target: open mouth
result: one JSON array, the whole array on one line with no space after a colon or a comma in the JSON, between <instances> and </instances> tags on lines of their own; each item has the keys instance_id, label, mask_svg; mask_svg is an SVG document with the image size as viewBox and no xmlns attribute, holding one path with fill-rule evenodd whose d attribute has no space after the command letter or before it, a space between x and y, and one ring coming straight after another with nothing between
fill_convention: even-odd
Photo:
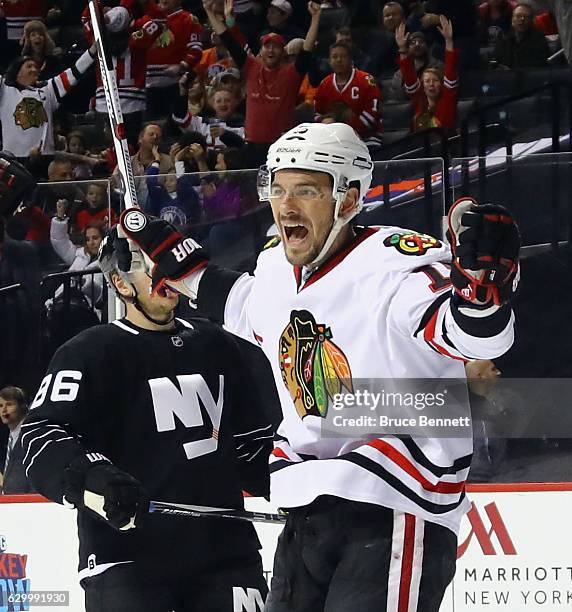
<instances>
[{"instance_id":1,"label":"open mouth","mask_svg":"<svg viewBox=\"0 0 572 612\"><path fill-rule=\"evenodd\" d=\"M294 225L284 226L284 230L288 245L295 245L299 244L304 241L308 234L308 229L300 224Z\"/></svg>"}]
</instances>

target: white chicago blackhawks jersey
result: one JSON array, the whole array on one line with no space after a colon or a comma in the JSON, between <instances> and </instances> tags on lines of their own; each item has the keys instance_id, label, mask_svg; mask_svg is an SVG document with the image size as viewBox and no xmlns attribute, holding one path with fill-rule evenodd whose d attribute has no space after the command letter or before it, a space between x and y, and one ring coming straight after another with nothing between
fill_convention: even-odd
<instances>
[{"instance_id":1,"label":"white chicago blackhawks jersey","mask_svg":"<svg viewBox=\"0 0 572 612\"><path fill-rule=\"evenodd\" d=\"M225 304L224 323L228 330L258 342L271 364L284 416L271 460L271 497L282 508L308 504L319 495L332 495L357 501L373 503L407 512L447 527L457 533L461 517L470 507L464 491L472 452L471 435L461 438L376 437L372 435L356 438L330 438L321 436L320 422L327 407L318 410L307 408L317 404L316 372L307 368L308 352L320 350L326 354L321 366L349 379L396 378L465 378L465 360L497 357L507 351L513 341L513 313L505 306L505 316L496 330L482 325L476 336L463 330L457 321L467 319L472 330L482 322L459 313L452 303L448 263L451 257L448 247L438 240L400 228L386 227L362 229L353 243L303 282L302 272L287 262L281 244L261 253L254 276L243 275L232 285ZM208 285L206 272L199 289L199 296Z\"/></svg>"},{"instance_id":2,"label":"white chicago blackhawks jersey","mask_svg":"<svg viewBox=\"0 0 572 612\"><path fill-rule=\"evenodd\" d=\"M3 148L11 152L17 157L28 157L33 148L40 148L42 155L54 154L53 115L60 104L62 99L78 82L81 77L93 63L93 59L87 50L77 61L75 65L36 87L24 87L7 85L4 80L0 80L0 120L2 128L2 136Z\"/></svg>"}]
</instances>

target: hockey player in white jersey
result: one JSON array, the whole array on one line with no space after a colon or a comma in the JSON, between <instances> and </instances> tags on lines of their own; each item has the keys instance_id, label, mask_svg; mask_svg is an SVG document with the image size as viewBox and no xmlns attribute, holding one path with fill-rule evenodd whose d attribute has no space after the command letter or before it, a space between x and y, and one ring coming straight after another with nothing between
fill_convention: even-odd
<instances>
[{"instance_id":1,"label":"hockey player in white jersey","mask_svg":"<svg viewBox=\"0 0 572 612\"><path fill-rule=\"evenodd\" d=\"M284 414L271 459L271 498L290 513L277 548L271 590L265 608L268 612L378 612L436 612L455 570L457 533L462 515L470 508L464 491L473 447L469 435L462 439L365 435L349 439L321 437L319 425L332 407L332 393L347 381L370 378L463 378L466 360L499 357L512 346L514 317L509 303L518 275L519 233L509 212L497 205L480 206L469 198L456 203L449 214L449 235L453 250L439 240L397 227L359 228L349 223L360 210L371 179L373 166L367 148L348 125L301 124L281 137L269 150L267 166L259 172L260 199L269 200L280 236L274 247L261 252L254 275L235 273L208 263L208 255L200 246L164 222L130 209L120 219L124 230L152 260L154 288L167 283L196 301L199 308L233 332L257 342L270 361Z\"/></svg>"}]
</instances>

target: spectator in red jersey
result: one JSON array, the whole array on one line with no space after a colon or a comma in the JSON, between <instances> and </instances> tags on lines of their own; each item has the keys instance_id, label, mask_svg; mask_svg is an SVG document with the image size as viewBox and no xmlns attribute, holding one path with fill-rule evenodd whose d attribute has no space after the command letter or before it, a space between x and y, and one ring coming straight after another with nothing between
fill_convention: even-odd
<instances>
[{"instance_id":1,"label":"spectator in red jersey","mask_svg":"<svg viewBox=\"0 0 572 612\"><path fill-rule=\"evenodd\" d=\"M110 208L107 197L107 188L105 183L90 183L87 188L85 196L85 201L75 212L74 230L82 233L93 220L101 223L103 229L107 230L117 222L117 216L114 210Z\"/></svg>"},{"instance_id":2,"label":"spectator in red jersey","mask_svg":"<svg viewBox=\"0 0 572 612\"><path fill-rule=\"evenodd\" d=\"M330 65L333 73L325 78L318 87L315 98L315 111L322 116L327 116L335 122L342 122L352 126L370 148L375 148L381 145L382 122L381 117L381 92L373 76L366 72L354 68L351 56L351 49L345 43L334 43L330 48L329 57Z\"/></svg>"},{"instance_id":3,"label":"spectator in red jersey","mask_svg":"<svg viewBox=\"0 0 572 612\"><path fill-rule=\"evenodd\" d=\"M128 140L131 145L135 146L142 123L146 105L145 83L147 66L147 52L161 34L162 26L150 19L140 20L138 29L133 29L131 13L124 7L119 6L109 9L105 14L106 27L110 38L110 52L115 59L119 99L122 107L124 123ZM98 65L97 74L96 109L100 127L107 119L108 113L101 74ZM84 27L89 41L94 39L88 12L84 12Z\"/></svg>"},{"instance_id":4,"label":"spectator in red jersey","mask_svg":"<svg viewBox=\"0 0 572 612\"><path fill-rule=\"evenodd\" d=\"M442 72L443 64L432 56L429 50L424 32L418 31L410 34L408 38L408 53L413 61L418 78L422 78L423 72L428 68L439 68ZM401 70L397 70L392 80L390 90L386 96L386 100L402 102L408 99L407 93L404 87Z\"/></svg>"},{"instance_id":5,"label":"spectator in red jersey","mask_svg":"<svg viewBox=\"0 0 572 612\"><path fill-rule=\"evenodd\" d=\"M308 2L308 10L311 16L311 23L305 39L303 49L298 56L294 64L283 63L285 41L280 35L268 34L261 38L262 47L258 57L247 55L228 30L226 25L213 10L213 0L203 0L203 5L213 29L221 38L234 60L245 76L247 93L245 134L250 167L262 165L265 161L269 146L283 133L294 126L298 91L310 63L310 54L314 47L317 38L321 9L319 4Z\"/></svg>"},{"instance_id":6,"label":"spectator in red jersey","mask_svg":"<svg viewBox=\"0 0 572 612\"><path fill-rule=\"evenodd\" d=\"M43 20L46 15L47 7L47 0L3 0L0 4L0 9L6 25L6 39L3 46L0 63L3 69L10 64L10 62L18 56L20 51L20 42L24 33L24 27L26 23L32 20Z\"/></svg>"},{"instance_id":7,"label":"spectator in red jersey","mask_svg":"<svg viewBox=\"0 0 572 612\"><path fill-rule=\"evenodd\" d=\"M481 29L481 40L484 45L494 45L499 38L501 38L509 32L511 26L512 14L517 3L512 0L487 0L478 6Z\"/></svg>"},{"instance_id":8,"label":"spectator in red jersey","mask_svg":"<svg viewBox=\"0 0 572 612\"><path fill-rule=\"evenodd\" d=\"M182 9L182 0L159 0L158 5L166 17L162 23L165 29L150 48L147 55L148 60L146 83L147 105L147 119L169 116L172 109L172 103L178 92L178 80L181 74L195 67L201 59L203 46L202 41L203 28L195 17L189 12Z\"/></svg>"},{"instance_id":9,"label":"spectator in red jersey","mask_svg":"<svg viewBox=\"0 0 572 612\"><path fill-rule=\"evenodd\" d=\"M544 34L535 28L533 22L533 11L530 5L522 3L517 5L513 11L511 29L505 37L497 41L494 52L494 58L499 65L512 69L535 68L546 66L549 55L549 48Z\"/></svg>"},{"instance_id":10,"label":"spectator in red jersey","mask_svg":"<svg viewBox=\"0 0 572 612\"><path fill-rule=\"evenodd\" d=\"M33 59L39 72L38 77L38 81L43 81L55 76L61 72L64 67L61 59L62 49L56 49L55 44L50 36L44 23L36 20L32 20L27 22L24 28L24 33L21 41L22 45L22 55L30 57Z\"/></svg>"},{"instance_id":11,"label":"spectator in red jersey","mask_svg":"<svg viewBox=\"0 0 572 612\"><path fill-rule=\"evenodd\" d=\"M457 114L458 88L458 52L454 49L453 38L453 29L450 21L446 17L441 16L439 30L445 41L445 62L444 75L439 69L429 68L423 72L421 79L417 76L413 60L409 54L408 40L410 35L405 32L405 24L400 25L396 33L396 41L399 51L399 63L405 88L414 106L415 114L411 131L417 131L433 127L441 127L447 130L453 130L456 124Z\"/></svg>"}]
</instances>

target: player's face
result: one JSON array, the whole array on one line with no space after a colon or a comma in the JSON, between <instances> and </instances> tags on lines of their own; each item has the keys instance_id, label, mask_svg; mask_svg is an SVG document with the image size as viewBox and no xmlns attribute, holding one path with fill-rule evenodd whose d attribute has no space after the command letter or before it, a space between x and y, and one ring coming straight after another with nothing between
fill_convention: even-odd
<instances>
[{"instance_id":1,"label":"player's face","mask_svg":"<svg viewBox=\"0 0 572 612\"><path fill-rule=\"evenodd\" d=\"M266 68L273 68L277 66L280 62L282 58L284 52L283 47L279 44L273 41L269 41L262 46L260 53L263 63Z\"/></svg>"},{"instance_id":2,"label":"player's face","mask_svg":"<svg viewBox=\"0 0 572 612\"><path fill-rule=\"evenodd\" d=\"M391 32L395 32L397 28L403 19L403 13L399 6L392 5L390 6L385 6L383 10L383 22L385 29Z\"/></svg>"},{"instance_id":3,"label":"player's face","mask_svg":"<svg viewBox=\"0 0 572 612\"><path fill-rule=\"evenodd\" d=\"M178 294L165 286L156 293L151 296L151 277L147 274L143 272L131 273L130 276L131 280L137 291L137 295L139 303L148 315L157 320L170 320L173 311L178 304L179 298Z\"/></svg>"},{"instance_id":4,"label":"player's face","mask_svg":"<svg viewBox=\"0 0 572 612\"><path fill-rule=\"evenodd\" d=\"M442 85L441 81L438 76L431 72L424 73L422 78L423 86L425 94L429 100L434 100L438 99L441 93Z\"/></svg>"},{"instance_id":5,"label":"player's face","mask_svg":"<svg viewBox=\"0 0 572 612\"><path fill-rule=\"evenodd\" d=\"M332 193L332 179L327 173L298 170L278 170L273 179L271 193L271 203L274 219L278 228L287 259L293 265L303 266L312 263L319 254L332 227L335 203Z\"/></svg>"},{"instance_id":6,"label":"player's face","mask_svg":"<svg viewBox=\"0 0 572 612\"><path fill-rule=\"evenodd\" d=\"M33 60L26 60L22 65L17 75L17 81L20 85L25 86L34 86L37 81L39 73L37 66Z\"/></svg>"},{"instance_id":7,"label":"player's face","mask_svg":"<svg viewBox=\"0 0 572 612\"><path fill-rule=\"evenodd\" d=\"M101 232L96 228L87 228L85 236L85 251L92 257L96 257L103 238Z\"/></svg>"},{"instance_id":8,"label":"player's face","mask_svg":"<svg viewBox=\"0 0 572 612\"><path fill-rule=\"evenodd\" d=\"M17 402L0 397L0 419L3 424L7 426L16 425L22 418Z\"/></svg>"},{"instance_id":9,"label":"player's face","mask_svg":"<svg viewBox=\"0 0 572 612\"><path fill-rule=\"evenodd\" d=\"M337 75L346 75L351 72L352 66L352 60L346 49L342 47L335 47L330 51L329 60L333 72Z\"/></svg>"}]
</instances>

